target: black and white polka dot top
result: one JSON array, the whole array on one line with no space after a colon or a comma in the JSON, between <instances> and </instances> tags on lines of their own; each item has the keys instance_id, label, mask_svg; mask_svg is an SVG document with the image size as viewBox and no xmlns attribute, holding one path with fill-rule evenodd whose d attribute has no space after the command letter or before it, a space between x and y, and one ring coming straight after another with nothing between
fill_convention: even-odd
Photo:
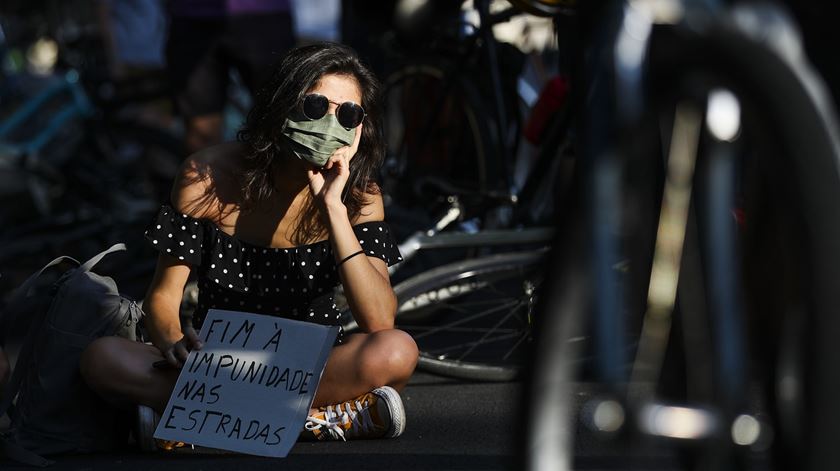
<instances>
[{"instance_id":1,"label":"black and white polka dot top","mask_svg":"<svg viewBox=\"0 0 840 471\"><path fill-rule=\"evenodd\" d=\"M334 289L340 283L331 244L326 240L290 248L271 248L248 243L226 233L209 220L197 219L178 212L168 205L163 205L144 234L154 248L189 264L197 271L199 290L198 304L193 316L193 325L199 329L209 308L214 308L265 314L328 325L338 325L339 313L333 299ZM386 222L366 222L352 227L367 256L382 258L389 266L403 260Z\"/></svg>"}]
</instances>

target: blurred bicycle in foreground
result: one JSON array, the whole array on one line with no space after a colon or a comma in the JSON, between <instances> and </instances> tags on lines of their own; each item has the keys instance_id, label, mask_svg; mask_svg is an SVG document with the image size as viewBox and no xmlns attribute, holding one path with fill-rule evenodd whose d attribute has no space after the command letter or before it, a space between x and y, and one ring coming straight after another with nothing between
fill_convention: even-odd
<instances>
[{"instance_id":1,"label":"blurred bicycle in foreground","mask_svg":"<svg viewBox=\"0 0 840 471\"><path fill-rule=\"evenodd\" d=\"M534 319L539 337L530 387L530 411L526 420L528 469L563 470L584 464L575 457L576 441L602 438L604 452L624 454L628 468L645 468L652 450L671 456L675 465L689 469L840 469L835 443L840 425L840 350L837 346L840 298L840 148L836 118L823 84L807 62L796 28L782 11L769 4L724 5L717 2L644 0L580 5L578 22L587 26L578 74L573 78L580 104L583 170L575 211L564 219L566 230L558 233L549 276Z\"/></svg>"}]
</instances>

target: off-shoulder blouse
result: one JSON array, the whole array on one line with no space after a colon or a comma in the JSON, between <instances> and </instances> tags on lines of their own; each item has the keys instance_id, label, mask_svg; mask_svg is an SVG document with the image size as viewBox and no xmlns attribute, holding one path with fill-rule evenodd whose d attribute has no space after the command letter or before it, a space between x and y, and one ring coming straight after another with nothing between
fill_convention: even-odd
<instances>
[{"instance_id":1,"label":"off-shoulder blouse","mask_svg":"<svg viewBox=\"0 0 840 471\"><path fill-rule=\"evenodd\" d=\"M197 272L199 291L198 304L193 316L193 324L198 330L210 308L258 313L328 325L338 325L340 314L334 301L334 291L340 282L332 249L329 240L288 248L265 247L246 242L224 232L212 221L195 218L177 211L168 205L163 205L145 231L145 237L154 248L188 264ZM382 259L389 266L403 260L387 224L379 221L356 224L353 230L367 256Z\"/></svg>"}]
</instances>

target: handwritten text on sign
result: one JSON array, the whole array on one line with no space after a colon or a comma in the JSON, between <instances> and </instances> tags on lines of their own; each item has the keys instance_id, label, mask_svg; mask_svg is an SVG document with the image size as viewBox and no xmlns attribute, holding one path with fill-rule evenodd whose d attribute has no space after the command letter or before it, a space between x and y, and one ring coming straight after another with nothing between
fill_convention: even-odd
<instances>
[{"instance_id":1,"label":"handwritten text on sign","mask_svg":"<svg viewBox=\"0 0 840 471\"><path fill-rule=\"evenodd\" d=\"M286 455L298 437L337 333L338 328L255 314L214 309L209 311L199 336L204 343L202 350L191 352L180 374L175 387L155 433L157 438L264 456L281 457Z\"/></svg>"}]
</instances>

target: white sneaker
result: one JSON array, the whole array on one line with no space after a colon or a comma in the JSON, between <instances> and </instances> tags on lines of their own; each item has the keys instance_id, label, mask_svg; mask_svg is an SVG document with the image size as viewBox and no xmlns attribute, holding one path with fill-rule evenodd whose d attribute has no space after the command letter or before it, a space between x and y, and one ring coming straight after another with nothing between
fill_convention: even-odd
<instances>
[{"instance_id":1,"label":"white sneaker","mask_svg":"<svg viewBox=\"0 0 840 471\"><path fill-rule=\"evenodd\" d=\"M319 440L338 440L376 438L394 438L400 436L405 428L405 413L402 401L397 391L390 387L382 386L349 401L319 408L315 415L307 417L305 429L311 432Z\"/></svg>"}]
</instances>

